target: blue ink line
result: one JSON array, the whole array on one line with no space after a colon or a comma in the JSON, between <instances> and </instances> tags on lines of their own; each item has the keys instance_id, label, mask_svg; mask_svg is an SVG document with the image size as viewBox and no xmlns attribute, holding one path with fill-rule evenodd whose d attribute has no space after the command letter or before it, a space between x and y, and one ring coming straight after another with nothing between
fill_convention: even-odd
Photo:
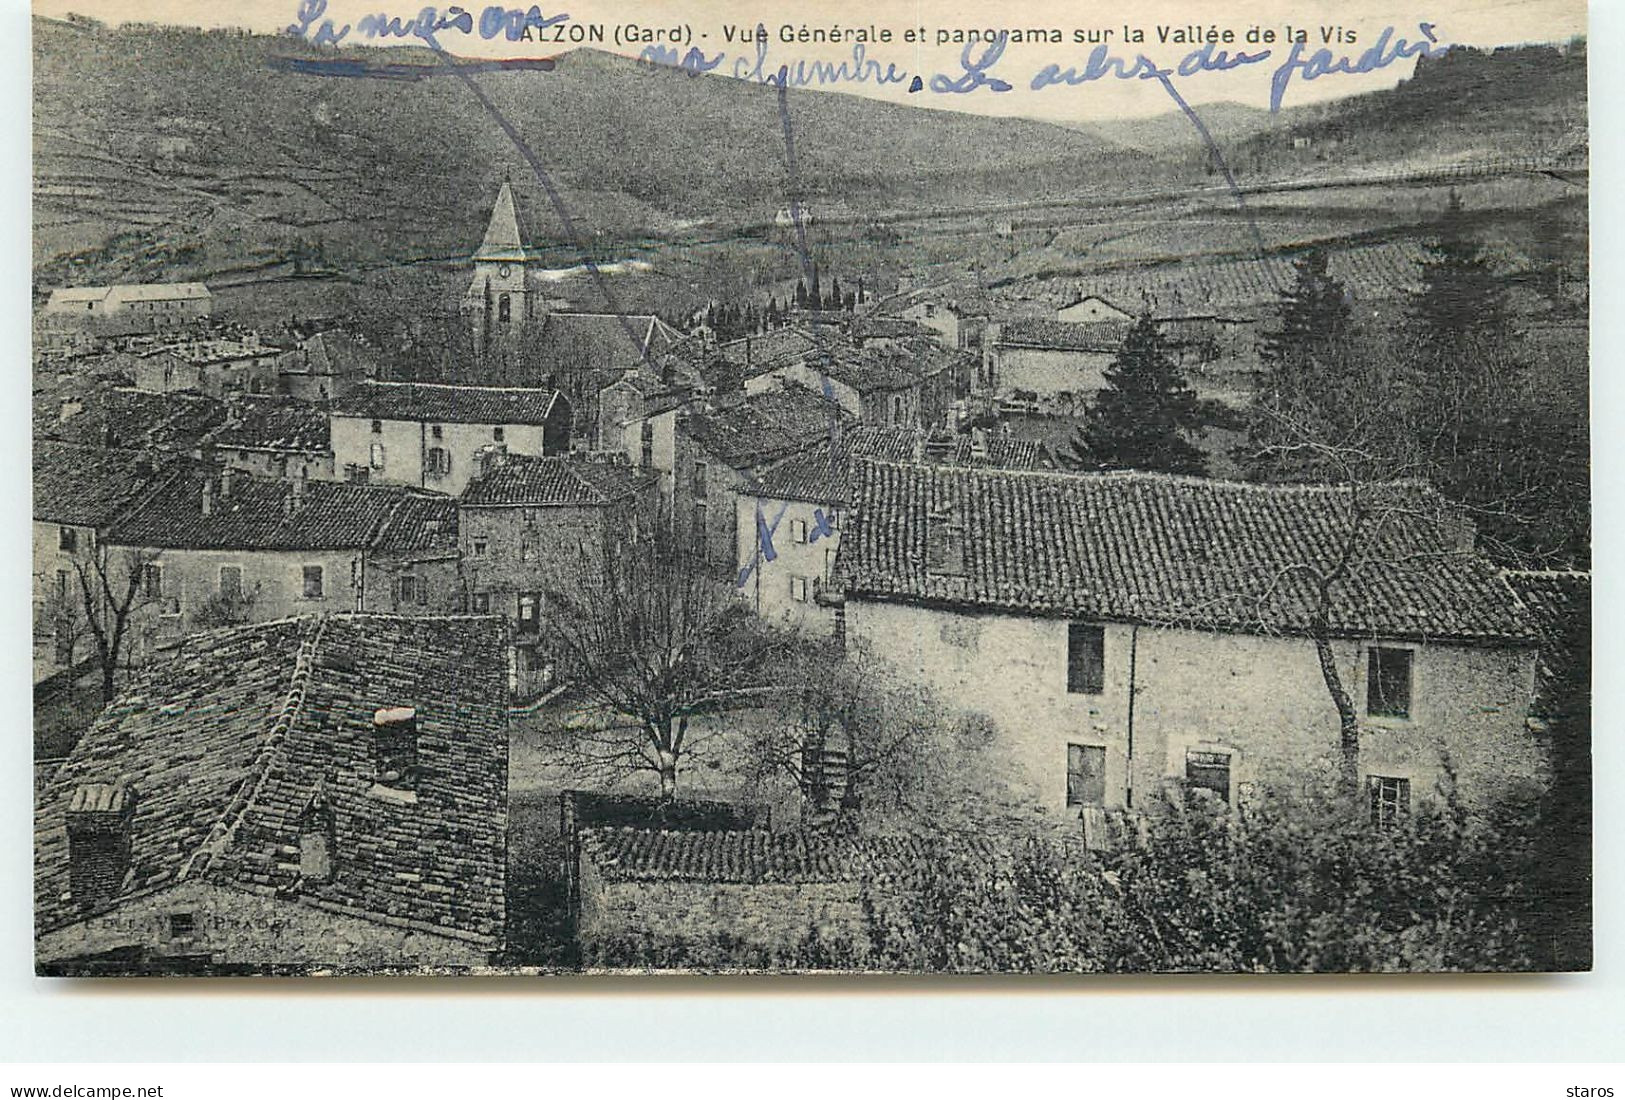
<instances>
[{"instance_id":1,"label":"blue ink line","mask_svg":"<svg viewBox=\"0 0 1625 1100\"><path fill-rule=\"evenodd\" d=\"M767 525L761 509L760 497L756 504L757 546L750 563L740 572L736 585L738 589L743 589L761 561L772 562L777 556L771 539L776 532L789 506L788 501L782 503L778 513L771 525Z\"/></svg>"},{"instance_id":2,"label":"blue ink line","mask_svg":"<svg viewBox=\"0 0 1625 1100\"><path fill-rule=\"evenodd\" d=\"M1268 262L1266 246L1260 228L1247 206L1244 195L1217 143L1205 125L1194 110L1176 89L1167 71L1157 70L1154 76L1195 128L1204 142L1210 155L1222 174L1238 208L1246 219L1265 273L1274 291L1279 293L1281 289L1276 279L1273 266Z\"/></svg>"},{"instance_id":3,"label":"blue ink line","mask_svg":"<svg viewBox=\"0 0 1625 1100\"><path fill-rule=\"evenodd\" d=\"M462 81L485 108L522 155L546 194L568 237L580 255L597 288L628 339L637 350L640 360L652 370L658 371L641 337L629 318L622 310L605 274L591 257L586 241L550 175L515 128L492 102L472 76L447 53L431 32L425 40L458 79Z\"/></svg>"},{"instance_id":4,"label":"blue ink line","mask_svg":"<svg viewBox=\"0 0 1625 1100\"><path fill-rule=\"evenodd\" d=\"M444 66L400 63L380 64L358 60L318 59L272 56L268 62L273 69L294 74L346 78L365 78L409 82L452 75ZM470 72L553 71L557 65L554 58L535 58L461 62L456 67Z\"/></svg>"}]
</instances>

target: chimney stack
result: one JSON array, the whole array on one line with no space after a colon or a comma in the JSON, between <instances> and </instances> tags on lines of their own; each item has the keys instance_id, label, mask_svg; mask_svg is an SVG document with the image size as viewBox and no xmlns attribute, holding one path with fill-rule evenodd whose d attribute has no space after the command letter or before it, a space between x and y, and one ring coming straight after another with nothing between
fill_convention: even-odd
<instances>
[{"instance_id":1,"label":"chimney stack","mask_svg":"<svg viewBox=\"0 0 1625 1100\"><path fill-rule=\"evenodd\" d=\"M202 485L201 496L201 514L206 517L212 515L214 499L214 484L212 479L205 478Z\"/></svg>"},{"instance_id":2,"label":"chimney stack","mask_svg":"<svg viewBox=\"0 0 1625 1100\"><path fill-rule=\"evenodd\" d=\"M224 501L230 497L234 478L233 469L228 465L221 468L219 479L219 496Z\"/></svg>"},{"instance_id":3,"label":"chimney stack","mask_svg":"<svg viewBox=\"0 0 1625 1100\"><path fill-rule=\"evenodd\" d=\"M71 798L66 817L69 846L69 888L73 903L85 912L102 908L120 892L129 869L131 849L131 829L135 799L124 784L86 783L76 788Z\"/></svg>"},{"instance_id":4,"label":"chimney stack","mask_svg":"<svg viewBox=\"0 0 1625 1100\"><path fill-rule=\"evenodd\" d=\"M373 717L375 753L378 767L377 781L383 785L399 788L410 788L414 781L413 774L417 761L417 715L414 707L394 706L377 709Z\"/></svg>"}]
</instances>

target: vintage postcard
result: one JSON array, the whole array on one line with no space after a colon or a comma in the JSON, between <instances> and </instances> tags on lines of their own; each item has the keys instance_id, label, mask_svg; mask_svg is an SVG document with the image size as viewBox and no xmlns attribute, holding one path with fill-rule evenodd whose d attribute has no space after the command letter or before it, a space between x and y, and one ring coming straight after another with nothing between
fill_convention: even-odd
<instances>
[{"instance_id":1,"label":"vintage postcard","mask_svg":"<svg viewBox=\"0 0 1625 1100\"><path fill-rule=\"evenodd\" d=\"M1587 13L1579 0L1231 4L677 0L425 7L374 0L37 0L34 10L32 338L35 966L42 975L841 971L868 973L1550 971L1592 966Z\"/></svg>"}]
</instances>

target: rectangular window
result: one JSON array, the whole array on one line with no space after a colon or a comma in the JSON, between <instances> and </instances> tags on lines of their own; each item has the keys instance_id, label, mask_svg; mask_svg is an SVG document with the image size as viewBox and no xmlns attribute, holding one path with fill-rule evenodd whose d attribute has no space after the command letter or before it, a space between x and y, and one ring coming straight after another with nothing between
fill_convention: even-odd
<instances>
[{"instance_id":1,"label":"rectangular window","mask_svg":"<svg viewBox=\"0 0 1625 1100\"><path fill-rule=\"evenodd\" d=\"M696 499L704 499L708 497L708 463L698 461L693 464L693 494Z\"/></svg>"},{"instance_id":2,"label":"rectangular window","mask_svg":"<svg viewBox=\"0 0 1625 1100\"><path fill-rule=\"evenodd\" d=\"M1231 755L1225 752L1191 750L1187 751L1186 773L1187 789L1211 791L1222 802L1228 804L1230 800L1231 770Z\"/></svg>"},{"instance_id":3,"label":"rectangular window","mask_svg":"<svg viewBox=\"0 0 1625 1100\"><path fill-rule=\"evenodd\" d=\"M517 627L519 632L525 634L536 634L540 632L540 617L539 613L541 602L540 593L520 593L518 597L518 620Z\"/></svg>"},{"instance_id":4,"label":"rectangular window","mask_svg":"<svg viewBox=\"0 0 1625 1100\"><path fill-rule=\"evenodd\" d=\"M324 595L324 567L320 565L307 565L302 568L302 593L304 599L322 599Z\"/></svg>"},{"instance_id":5,"label":"rectangular window","mask_svg":"<svg viewBox=\"0 0 1625 1100\"><path fill-rule=\"evenodd\" d=\"M60 601L66 600L69 589L69 572L65 569L56 571L55 590L56 598Z\"/></svg>"},{"instance_id":6,"label":"rectangular window","mask_svg":"<svg viewBox=\"0 0 1625 1100\"><path fill-rule=\"evenodd\" d=\"M808 540L808 525L805 520L797 519L792 519L790 525L793 544L806 544Z\"/></svg>"},{"instance_id":7,"label":"rectangular window","mask_svg":"<svg viewBox=\"0 0 1625 1100\"><path fill-rule=\"evenodd\" d=\"M1105 781L1106 751L1104 746L1067 744L1067 806L1103 806L1105 801Z\"/></svg>"},{"instance_id":8,"label":"rectangular window","mask_svg":"<svg viewBox=\"0 0 1625 1100\"><path fill-rule=\"evenodd\" d=\"M182 939L189 938L195 934L195 915L190 912L169 913L169 938L174 939Z\"/></svg>"},{"instance_id":9,"label":"rectangular window","mask_svg":"<svg viewBox=\"0 0 1625 1100\"><path fill-rule=\"evenodd\" d=\"M443 427L440 425L433 425L431 428L431 435L433 439L437 441L442 440L443 436Z\"/></svg>"},{"instance_id":10,"label":"rectangular window","mask_svg":"<svg viewBox=\"0 0 1625 1100\"><path fill-rule=\"evenodd\" d=\"M792 600L799 602L808 602L808 578L793 575L790 579L790 592Z\"/></svg>"},{"instance_id":11,"label":"rectangular window","mask_svg":"<svg viewBox=\"0 0 1625 1100\"><path fill-rule=\"evenodd\" d=\"M482 557L486 555L488 550L488 541L485 539L474 539L472 542L472 555L478 557Z\"/></svg>"},{"instance_id":12,"label":"rectangular window","mask_svg":"<svg viewBox=\"0 0 1625 1100\"><path fill-rule=\"evenodd\" d=\"M432 477L443 478L449 475L451 470L451 461L449 451L441 447L430 447L426 453L425 465L427 474Z\"/></svg>"},{"instance_id":13,"label":"rectangular window","mask_svg":"<svg viewBox=\"0 0 1625 1100\"><path fill-rule=\"evenodd\" d=\"M73 527L63 526L59 528L59 549L64 552L71 553L75 552L77 547L77 531Z\"/></svg>"},{"instance_id":14,"label":"rectangular window","mask_svg":"<svg viewBox=\"0 0 1625 1100\"><path fill-rule=\"evenodd\" d=\"M1102 627L1083 624L1068 624L1067 689L1069 693L1086 694L1101 694L1104 689L1104 631Z\"/></svg>"},{"instance_id":15,"label":"rectangular window","mask_svg":"<svg viewBox=\"0 0 1625 1100\"><path fill-rule=\"evenodd\" d=\"M142 566L142 592L145 597L151 599L161 599L164 593L163 576L163 570L160 564L148 562Z\"/></svg>"},{"instance_id":16,"label":"rectangular window","mask_svg":"<svg viewBox=\"0 0 1625 1100\"><path fill-rule=\"evenodd\" d=\"M496 442L503 442L505 439L505 428L501 426L493 427L493 440Z\"/></svg>"},{"instance_id":17,"label":"rectangular window","mask_svg":"<svg viewBox=\"0 0 1625 1100\"><path fill-rule=\"evenodd\" d=\"M398 588L397 597L398 604L409 604L418 602L418 579L415 575L407 574L399 577L397 581Z\"/></svg>"},{"instance_id":18,"label":"rectangular window","mask_svg":"<svg viewBox=\"0 0 1625 1100\"><path fill-rule=\"evenodd\" d=\"M383 470L385 463L385 450L384 445L380 442L371 443L369 464L372 469Z\"/></svg>"},{"instance_id":19,"label":"rectangular window","mask_svg":"<svg viewBox=\"0 0 1625 1100\"><path fill-rule=\"evenodd\" d=\"M1369 716L1408 719L1411 713L1412 691L1412 650L1382 647L1371 647L1368 652L1368 678L1367 711Z\"/></svg>"},{"instance_id":20,"label":"rectangular window","mask_svg":"<svg viewBox=\"0 0 1625 1100\"><path fill-rule=\"evenodd\" d=\"M218 591L220 596L225 599L238 599L242 593L242 570L240 566L232 565L225 565L220 567L218 577Z\"/></svg>"},{"instance_id":21,"label":"rectangular window","mask_svg":"<svg viewBox=\"0 0 1625 1100\"><path fill-rule=\"evenodd\" d=\"M367 467L356 464L347 464L345 468L345 478L349 483L367 484L370 480L370 471Z\"/></svg>"},{"instance_id":22,"label":"rectangular window","mask_svg":"<svg viewBox=\"0 0 1625 1100\"><path fill-rule=\"evenodd\" d=\"M1385 826L1391 825L1410 812L1410 780L1405 778L1368 775L1367 780L1371 822L1376 825Z\"/></svg>"},{"instance_id":23,"label":"rectangular window","mask_svg":"<svg viewBox=\"0 0 1625 1100\"><path fill-rule=\"evenodd\" d=\"M378 420L372 420L370 424L370 431L374 434L381 434L381 422Z\"/></svg>"},{"instance_id":24,"label":"rectangular window","mask_svg":"<svg viewBox=\"0 0 1625 1100\"><path fill-rule=\"evenodd\" d=\"M472 600L472 609L475 613L482 614L488 614L490 611L490 594L486 592L473 593Z\"/></svg>"},{"instance_id":25,"label":"rectangular window","mask_svg":"<svg viewBox=\"0 0 1625 1100\"><path fill-rule=\"evenodd\" d=\"M653 467L653 452L654 434L652 422L645 421L641 424L640 433L641 453L642 457L641 462L642 467L646 469Z\"/></svg>"}]
</instances>

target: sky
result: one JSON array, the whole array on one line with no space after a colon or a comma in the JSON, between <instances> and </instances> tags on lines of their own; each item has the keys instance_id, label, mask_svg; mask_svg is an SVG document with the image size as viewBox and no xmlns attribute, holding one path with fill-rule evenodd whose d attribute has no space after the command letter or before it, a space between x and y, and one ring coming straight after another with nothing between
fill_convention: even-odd
<instances>
[{"instance_id":1,"label":"sky","mask_svg":"<svg viewBox=\"0 0 1625 1100\"><path fill-rule=\"evenodd\" d=\"M892 83L844 81L821 88L934 108L1070 123L1165 114L1177 106L1157 80L1109 79L1033 90L1032 78L1048 65L1083 70L1095 45L1074 43L1074 32L1112 32L1105 46L1130 63L1141 52L1159 66L1176 66L1197 46L1158 42L1157 27L1230 30L1236 39L1214 50L1273 53L1266 61L1174 78L1179 96L1192 105L1228 101L1265 109L1272 101L1272 79L1292 48L1284 40L1288 25L1310 31L1304 58L1325 47L1355 64L1389 26L1398 40L1421 41L1420 23L1431 24L1439 43L1486 47L1527 42L1563 42L1586 31L1584 0L1437 0L1414 3L1380 0L1353 4L1340 0L1106 0L1094 5L1043 0L1021 4L948 0L808 0L793 6L754 0L555 0L539 6L546 17L568 16L562 28L602 28L606 40L595 47L636 57L643 43L613 42L617 27L677 28L683 37L679 55L694 46L710 60L724 54L714 72L733 73L737 62L754 68L758 47L726 40L726 29L767 28L767 72L800 62L853 60L854 44L831 46L781 41L781 29L869 28L892 31L893 42L863 45L865 59L896 67L900 79ZM301 2L326 4L321 18L353 27L344 44L369 44L358 28L363 16L380 14L410 20L423 8L417 0L38 0L35 14L59 18L73 11L113 24L129 21L243 27L258 32L275 33L297 23ZM931 77L963 75L964 44L938 41L942 31L1057 28L1065 44L1011 43L987 73L1011 86L996 93L986 84L964 92L934 92ZM1414 60L1402 57L1372 72L1306 79L1294 69L1279 102L1287 107L1391 86L1413 70ZM566 42L512 42L445 30L438 37L448 52L471 57L549 57L572 47ZM1277 41L1249 43L1245 37L1251 28L1275 31ZM1353 44L1321 43L1338 28L1355 38ZM925 42L904 41L909 29L924 33ZM1137 28L1146 42L1129 44L1125 36ZM478 20L482 3L462 0ZM925 86L915 93L907 90L917 74Z\"/></svg>"}]
</instances>

